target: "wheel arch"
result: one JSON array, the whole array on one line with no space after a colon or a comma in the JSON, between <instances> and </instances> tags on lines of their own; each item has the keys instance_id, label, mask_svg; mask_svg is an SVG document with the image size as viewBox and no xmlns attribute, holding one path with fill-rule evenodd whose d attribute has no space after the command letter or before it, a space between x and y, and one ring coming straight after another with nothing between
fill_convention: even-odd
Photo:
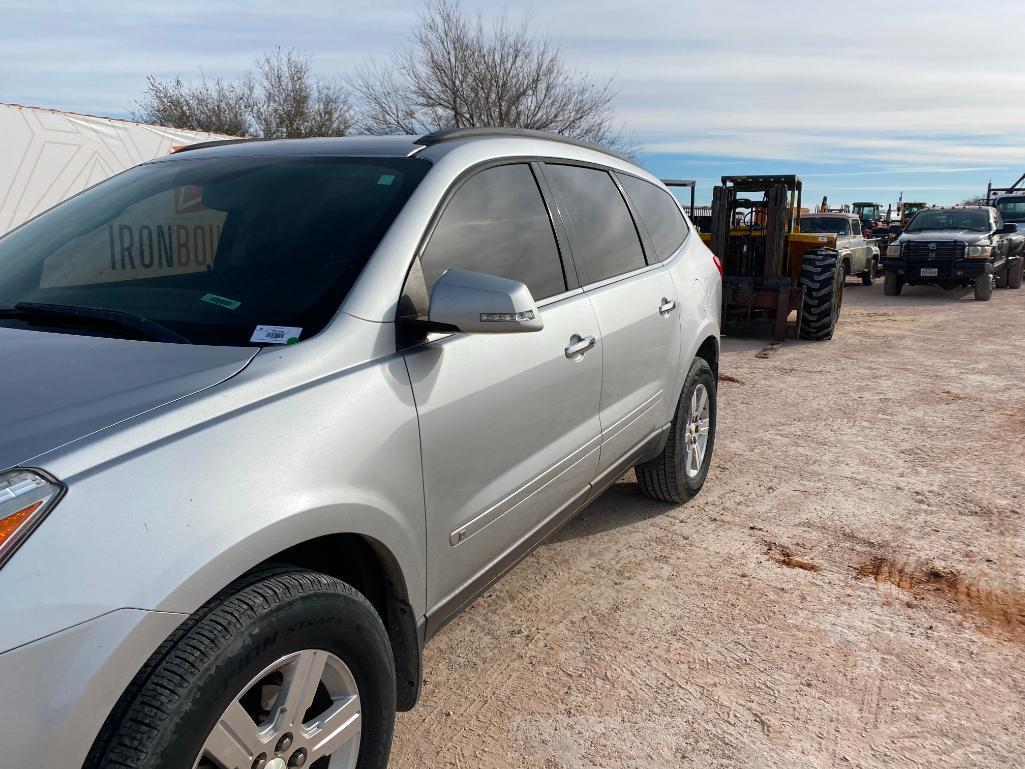
<instances>
[{"instance_id":1,"label":"wheel arch","mask_svg":"<svg viewBox=\"0 0 1025 769\"><path fill-rule=\"evenodd\" d=\"M718 381L719 365L719 340L713 335L709 335L701 342L696 351L694 357L704 359L709 365L717 381Z\"/></svg>"},{"instance_id":2,"label":"wheel arch","mask_svg":"<svg viewBox=\"0 0 1025 769\"><path fill-rule=\"evenodd\" d=\"M397 559L383 543L369 536L351 533L340 533L320 536L294 545L271 556L255 567L254 571L273 564L286 564L324 573L349 584L365 596L378 612L389 635L396 669L397 707L401 711L411 710L418 700L421 682L421 657L422 635L409 599L408 590L402 570Z\"/></svg>"}]
</instances>

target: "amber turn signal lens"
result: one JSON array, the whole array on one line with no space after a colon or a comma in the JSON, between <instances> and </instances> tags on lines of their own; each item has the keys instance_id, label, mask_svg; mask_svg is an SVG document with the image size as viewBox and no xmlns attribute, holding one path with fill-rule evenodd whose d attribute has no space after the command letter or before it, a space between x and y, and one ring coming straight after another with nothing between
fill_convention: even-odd
<instances>
[{"instance_id":1,"label":"amber turn signal lens","mask_svg":"<svg viewBox=\"0 0 1025 769\"><path fill-rule=\"evenodd\" d=\"M64 485L40 471L19 469L0 474L0 568L9 559L20 545L42 521L61 497L65 489Z\"/></svg>"},{"instance_id":2,"label":"amber turn signal lens","mask_svg":"<svg viewBox=\"0 0 1025 769\"><path fill-rule=\"evenodd\" d=\"M28 518L44 504L40 501L35 503L0 520L0 545L10 538Z\"/></svg>"}]
</instances>

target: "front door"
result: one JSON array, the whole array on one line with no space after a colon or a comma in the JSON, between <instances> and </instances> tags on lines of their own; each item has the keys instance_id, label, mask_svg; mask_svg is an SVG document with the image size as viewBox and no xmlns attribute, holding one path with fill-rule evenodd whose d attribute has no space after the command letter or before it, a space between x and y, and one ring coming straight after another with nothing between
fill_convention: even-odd
<instances>
[{"instance_id":1,"label":"front door","mask_svg":"<svg viewBox=\"0 0 1025 769\"><path fill-rule=\"evenodd\" d=\"M601 388L601 340L591 303L579 288L569 291L550 217L530 164L518 163L487 168L468 179L454 192L409 280L422 282L418 292L428 291L444 270L457 267L525 282L538 304L544 329L531 333L497 334L452 334L423 343L404 351L419 416L426 507L429 619L448 616L483 582L492 579L527 540L558 512L583 500L597 468L600 437L598 407Z\"/></svg>"}]
</instances>

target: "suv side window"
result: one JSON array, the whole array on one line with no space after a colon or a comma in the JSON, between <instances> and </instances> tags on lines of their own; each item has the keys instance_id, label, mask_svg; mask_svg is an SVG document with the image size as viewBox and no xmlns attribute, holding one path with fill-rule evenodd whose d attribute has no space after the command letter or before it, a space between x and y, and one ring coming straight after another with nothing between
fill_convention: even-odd
<instances>
[{"instance_id":1,"label":"suv side window","mask_svg":"<svg viewBox=\"0 0 1025 769\"><path fill-rule=\"evenodd\" d=\"M658 261L664 261L677 251L686 238L687 228L680 210L672 195L659 187L644 180L624 174L616 174L640 217L652 242Z\"/></svg>"},{"instance_id":2,"label":"suv side window","mask_svg":"<svg viewBox=\"0 0 1025 769\"><path fill-rule=\"evenodd\" d=\"M447 269L456 268L490 274L519 281L527 285L536 301L565 292L566 284L552 223L533 172L528 164L518 163L488 168L478 173L463 184L449 201L421 257L420 264L428 295L435 282ZM415 279L415 269L410 278Z\"/></svg>"},{"instance_id":3,"label":"suv side window","mask_svg":"<svg viewBox=\"0 0 1025 769\"><path fill-rule=\"evenodd\" d=\"M595 283L645 266L645 259L638 233L632 217L624 199L608 172L594 168L546 163L545 172L560 198L563 216L571 232L575 262L585 284Z\"/></svg>"}]
</instances>

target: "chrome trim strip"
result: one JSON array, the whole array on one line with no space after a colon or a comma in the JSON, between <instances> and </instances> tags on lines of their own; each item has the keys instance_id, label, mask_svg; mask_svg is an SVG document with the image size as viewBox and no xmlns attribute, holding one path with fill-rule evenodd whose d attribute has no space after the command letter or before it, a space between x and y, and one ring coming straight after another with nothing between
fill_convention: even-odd
<instances>
[{"instance_id":1,"label":"chrome trim strip","mask_svg":"<svg viewBox=\"0 0 1025 769\"><path fill-rule=\"evenodd\" d=\"M564 474L599 450L601 437L596 436L587 443L510 494L451 533L449 539L451 546L456 547L506 514L555 481Z\"/></svg>"},{"instance_id":2,"label":"chrome trim strip","mask_svg":"<svg viewBox=\"0 0 1025 769\"><path fill-rule=\"evenodd\" d=\"M566 299L583 293L583 289L579 287L560 293L536 302L536 307L539 309L556 303Z\"/></svg>"},{"instance_id":3,"label":"chrome trim strip","mask_svg":"<svg viewBox=\"0 0 1025 769\"><path fill-rule=\"evenodd\" d=\"M644 266L635 270L621 274L593 283L587 284L581 287L585 291L594 290L651 271L653 271L661 267L662 263L656 262L656 263Z\"/></svg>"}]
</instances>

